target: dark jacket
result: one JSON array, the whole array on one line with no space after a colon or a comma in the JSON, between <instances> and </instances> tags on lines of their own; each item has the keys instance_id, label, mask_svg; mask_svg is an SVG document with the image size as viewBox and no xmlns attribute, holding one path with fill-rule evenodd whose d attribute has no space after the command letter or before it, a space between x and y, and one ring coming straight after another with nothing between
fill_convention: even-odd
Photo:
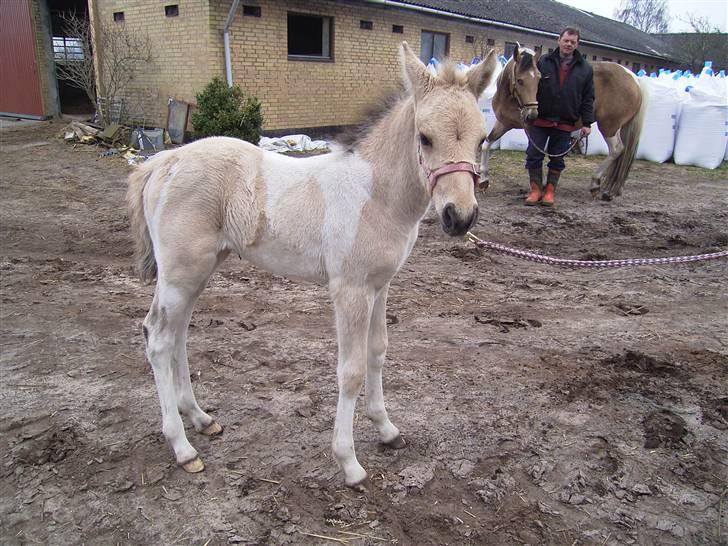
<instances>
[{"instance_id":1,"label":"dark jacket","mask_svg":"<svg viewBox=\"0 0 728 546\"><path fill-rule=\"evenodd\" d=\"M581 118L583 125L589 127L595 120L593 104L594 96L593 70L591 66L578 50L574 51L574 59L565 80L563 88L560 90L559 77L560 67L559 50L558 48L551 53L540 58L538 66L542 76L539 85L537 97L539 117L551 121L560 121L574 124Z\"/></svg>"}]
</instances>

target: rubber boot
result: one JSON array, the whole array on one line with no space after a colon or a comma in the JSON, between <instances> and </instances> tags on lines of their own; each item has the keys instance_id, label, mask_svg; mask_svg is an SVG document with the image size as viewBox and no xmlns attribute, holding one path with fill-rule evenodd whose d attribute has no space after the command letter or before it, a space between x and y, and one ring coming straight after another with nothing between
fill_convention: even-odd
<instances>
[{"instance_id":1,"label":"rubber boot","mask_svg":"<svg viewBox=\"0 0 728 546\"><path fill-rule=\"evenodd\" d=\"M525 201L525 206L533 206L538 204L542 197L543 172L541 168L534 169L529 169L530 192Z\"/></svg>"},{"instance_id":2,"label":"rubber boot","mask_svg":"<svg viewBox=\"0 0 728 546\"><path fill-rule=\"evenodd\" d=\"M555 200L554 196L556 187L560 176L560 171L549 170L547 175L546 186L540 205L550 207L554 206Z\"/></svg>"}]
</instances>

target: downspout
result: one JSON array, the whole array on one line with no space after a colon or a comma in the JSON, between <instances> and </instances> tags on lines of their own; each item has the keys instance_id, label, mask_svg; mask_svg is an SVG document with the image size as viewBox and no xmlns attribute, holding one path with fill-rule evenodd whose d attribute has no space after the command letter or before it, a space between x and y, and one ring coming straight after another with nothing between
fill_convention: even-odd
<instances>
[{"instance_id":1,"label":"downspout","mask_svg":"<svg viewBox=\"0 0 728 546\"><path fill-rule=\"evenodd\" d=\"M239 0L234 0L228 14L223 33L224 43L224 52L226 76L227 83L230 88L233 84L231 60L229 30L235 16L235 13L239 4Z\"/></svg>"}]
</instances>

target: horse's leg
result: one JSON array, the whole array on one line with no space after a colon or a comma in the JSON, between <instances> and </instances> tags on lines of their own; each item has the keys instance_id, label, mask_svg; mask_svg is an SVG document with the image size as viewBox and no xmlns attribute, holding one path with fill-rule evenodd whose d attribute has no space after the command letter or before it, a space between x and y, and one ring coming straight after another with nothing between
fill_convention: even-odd
<instances>
[{"instance_id":1,"label":"horse's leg","mask_svg":"<svg viewBox=\"0 0 728 546\"><path fill-rule=\"evenodd\" d=\"M382 443L396 449L402 448L406 445L397 427L392 424L388 416L384 403L382 383L382 371L388 344L386 317L386 304L389 285L387 284L378 294L374 304L369 328L367 350L368 354L366 383L367 415L377 427Z\"/></svg>"},{"instance_id":2,"label":"horse's leg","mask_svg":"<svg viewBox=\"0 0 728 546\"><path fill-rule=\"evenodd\" d=\"M605 137L608 147L608 155L606 159L600 163L597 169L592 176L590 188L591 195L595 198L599 195L606 173L610 167L624 151L624 146L621 139L619 130L617 130L613 136Z\"/></svg>"},{"instance_id":3,"label":"horse's leg","mask_svg":"<svg viewBox=\"0 0 728 546\"><path fill-rule=\"evenodd\" d=\"M194 304L207 283L209 279L209 274L199 290L190 301L190 304L186 310L184 320L184 325L175 341L175 352L173 366L173 371L175 379L177 399L177 405L180 412L188 417L196 430L211 437L222 432L222 427L211 417L200 408L195 398L191 383L189 369L186 346L186 338ZM228 255L230 251L224 251L218 256L213 270L217 268Z\"/></svg>"},{"instance_id":4,"label":"horse's leg","mask_svg":"<svg viewBox=\"0 0 728 546\"><path fill-rule=\"evenodd\" d=\"M485 142L481 150L481 171L478 189L481 191L485 191L489 185L489 167L490 151L492 143L496 141L504 135L509 130L499 121L497 119L495 125L487 137Z\"/></svg>"},{"instance_id":5,"label":"horse's leg","mask_svg":"<svg viewBox=\"0 0 728 546\"><path fill-rule=\"evenodd\" d=\"M338 359L337 374L339 393L332 446L334 455L344 474L346 485L353 486L360 484L368 475L356 458L353 437L353 419L357 399L365 379L367 360L367 339L372 309L375 297L374 290L367 286L351 286L339 280L331 283L330 288L335 309L338 346Z\"/></svg>"},{"instance_id":6,"label":"horse's leg","mask_svg":"<svg viewBox=\"0 0 728 546\"><path fill-rule=\"evenodd\" d=\"M143 325L146 342L146 353L153 370L162 413L162 432L172 447L177 462L188 472L199 472L205 468L195 449L187 440L179 410L180 400L179 386L180 382L180 353L179 344L184 343L191 309L217 264L216 244L191 244L185 240L186 247L182 250L172 247L160 248L158 259L158 279L154 300Z\"/></svg>"}]
</instances>

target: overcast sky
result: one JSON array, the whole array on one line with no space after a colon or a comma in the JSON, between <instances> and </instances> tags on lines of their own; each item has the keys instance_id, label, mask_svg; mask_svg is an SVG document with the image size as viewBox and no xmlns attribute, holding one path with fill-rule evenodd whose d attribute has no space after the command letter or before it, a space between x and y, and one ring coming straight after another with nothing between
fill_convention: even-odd
<instances>
[{"instance_id":1,"label":"overcast sky","mask_svg":"<svg viewBox=\"0 0 728 546\"><path fill-rule=\"evenodd\" d=\"M713 25L719 27L722 32L726 32L728 28L728 0L667 0L670 24L669 32L688 32L692 30L689 25L681 20L691 13L703 17L708 17ZM599 15L612 18L615 8L620 4L619 0L557 0L563 3Z\"/></svg>"}]
</instances>

